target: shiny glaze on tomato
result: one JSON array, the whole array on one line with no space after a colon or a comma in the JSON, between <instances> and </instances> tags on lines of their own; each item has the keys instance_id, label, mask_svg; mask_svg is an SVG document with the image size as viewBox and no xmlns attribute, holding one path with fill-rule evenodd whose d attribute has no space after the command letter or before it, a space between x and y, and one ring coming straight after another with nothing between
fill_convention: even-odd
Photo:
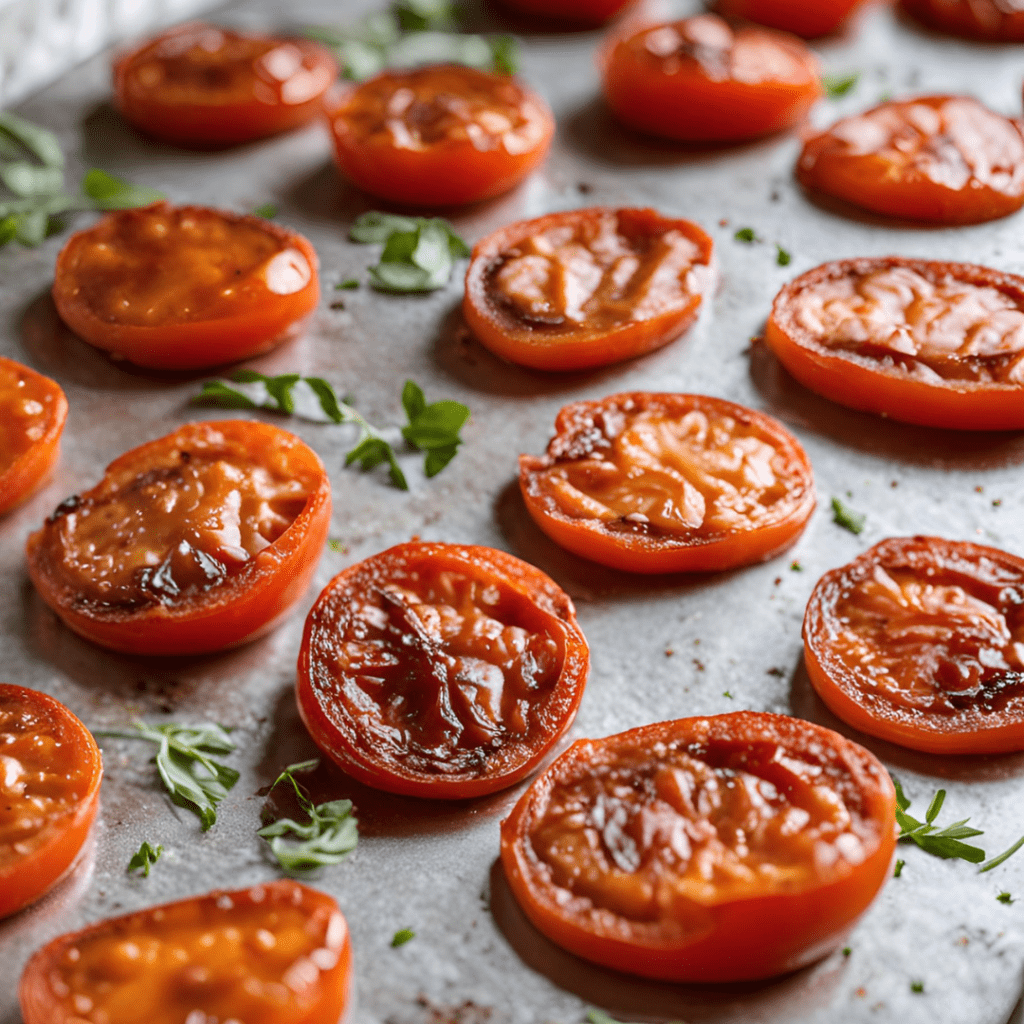
<instances>
[{"instance_id":1,"label":"shiny glaze on tomato","mask_svg":"<svg viewBox=\"0 0 1024 1024\"><path fill-rule=\"evenodd\" d=\"M812 3L802 0L717 0L716 9L729 18L742 19L807 38L815 38L835 32L843 27L855 10L863 4L863 0L816 0Z\"/></svg>"},{"instance_id":2,"label":"shiny glaze on tomato","mask_svg":"<svg viewBox=\"0 0 1024 1024\"><path fill-rule=\"evenodd\" d=\"M929 27L957 36L994 42L1024 42L1024 7L1016 0L901 0L901 5L904 10Z\"/></svg>"}]
</instances>

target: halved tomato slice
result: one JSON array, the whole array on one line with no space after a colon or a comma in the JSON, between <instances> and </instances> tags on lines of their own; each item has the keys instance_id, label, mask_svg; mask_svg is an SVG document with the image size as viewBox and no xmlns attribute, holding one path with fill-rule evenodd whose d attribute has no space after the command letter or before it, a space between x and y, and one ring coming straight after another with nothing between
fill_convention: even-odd
<instances>
[{"instance_id":1,"label":"halved tomato slice","mask_svg":"<svg viewBox=\"0 0 1024 1024\"><path fill-rule=\"evenodd\" d=\"M743 19L806 38L815 38L838 31L848 20L855 10L863 4L864 0L774 0L718 0L717 9L730 18Z\"/></svg>"},{"instance_id":2,"label":"halved tomato slice","mask_svg":"<svg viewBox=\"0 0 1024 1024\"><path fill-rule=\"evenodd\" d=\"M324 590L307 618L298 667L297 697L300 713L317 746L347 773L369 786L400 794L443 799L478 797L510 786L534 770L572 722L581 700L589 666L589 652L569 597L541 571L503 552L480 546L415 542L396 546L342 571Z\"/></svg>"},{"instance_id":3,"label":"halved tomato slice","mask_svg":"<svg viewBox=\"0 0 1024 1024\"><path fill-rule=\"evenodd\" d=\"M942 754L980 754L1024 750L1024 559L990 547L933 537L885 539L847 565L825 574L812 592L804 619L805 661L814 688L836 716L863 732L916 750Z\"/></svg>"},{"instance_id":4,"label":"halved tomato slice","mask_svg":"<svg viewBox=\"0 0 1024 1024\"><path fill-rule=\"evenodd\" d=\"M574 26L599 26L614 17L634 0L500 0L502 7L521 13L564 22Z\"/></svg>"},{"instance_id":5,"label":"halved tomato slice","mask_svg":"<svg viewBox=\"0 0 1024 1024\"><path fill-rule=\"evenodd\" d=\"M130 653L156 655L197 654L234 646L268 632L302 595L313 575L328 532L331 510L330 483L320 458L296 436L258 421L225 421L191 424L122 455L111 464L97 487L64 500L41 528L27 539L28 572L42 598L73 631L102 646Z\"/></svg>"},{"instance_id":6,"label":"halved tomato slice","mask_svg":"<svg viewBox=\"0 0 1024 1024\"><path fill-rule=\"evenodd\" d=\"M901 7L918 20L930 27L960 37L998 42L1024 42L1024 10L1018 0L901 0Z\"/></svg>"},{"instance_id":7,"label":"halved tomato slice","mask_svg":"<svg viewBox=\"0 0 1024 1024\"><path fill-rule=\"evenodd\" d=\"M520 486L531 517L555 542L581 556L629 572L717 571L767 560L792 545L803 530L816 504L811 464L796 438L771 417L721 399L695 395L635 392L614 395L600 401L574 403L560 410L546 456L520 458Z\"/></svg>"},{"instance_id":8,"label":"halved tomato slice","mask_svg":"<svg viewBox=\"0 0 1024 1024\"><path fill-rule=\"evenodd\" d=\"M673 982L720 982L760 979L797 969L833 951L888 878L895 844L895 790L884 767L872 754L828 729L781 715L741 712L652 724L604 739L578 741L530 786L502 827L501 860L514 895L533 924L552 941L581 957L621 971Z\"/></svg>"}]
</instances>

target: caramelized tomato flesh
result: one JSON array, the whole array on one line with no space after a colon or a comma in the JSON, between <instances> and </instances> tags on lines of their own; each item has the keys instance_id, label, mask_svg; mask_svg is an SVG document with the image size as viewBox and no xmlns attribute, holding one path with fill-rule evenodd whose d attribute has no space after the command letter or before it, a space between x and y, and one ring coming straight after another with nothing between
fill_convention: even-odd
<instances>
[{"instance_id":1,"label":"caramelized tomato flesh","mask_svg":"<svg viewBox=\"0 0 1024 1024\"><path fill-rule=\"evenodd\" d=\"M842 26L857 7L861 5L862 0L818 0L812 5L803 0L720 0L715 6L726 16L750 21L807 38L814 38L834 32Z\"/></svg>"},{"instance_id":2,"label":"caramelized tomato flesh","mask_svg":"<svg viewBox=\"0 0 1024 1024\"><path fill-rule=\"evenodd\" d=\"M12 360L0 359L0 476L8 470L49 434L53 422L64 405L60 389L41 386L43 378Z\"/></svg>"},{"instance_id":3,"label":"caramelized tomato flesh","mask_svg":"<svg viewBox=\"0 0 1024 1024\"><path fill-rule=\"evenodd\" d=\"M1024 42L1024 11L1016 0L902 0L901 6L913 16L933 28L963 37L1001 42Z\"/></svg>"}]
</instances>

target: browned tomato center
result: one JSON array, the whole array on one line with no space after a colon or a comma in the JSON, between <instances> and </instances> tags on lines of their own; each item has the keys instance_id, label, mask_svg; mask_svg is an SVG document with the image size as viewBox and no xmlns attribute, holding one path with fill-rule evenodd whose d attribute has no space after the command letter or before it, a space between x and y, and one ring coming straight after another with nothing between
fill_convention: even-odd
<instances>
[{"instance_id":1,"label":"browned tomato center","mask_svg":"<svg viewBox=\"0 0 1024 1024\"><path fill-rule=\"evenodd\" d=\"M55 396L51 394L39 396L33 394L30 378L8 361L0 361L0 475L9 468L37 442L44 437L53 416Z\"/></svg>"}]
</instances>

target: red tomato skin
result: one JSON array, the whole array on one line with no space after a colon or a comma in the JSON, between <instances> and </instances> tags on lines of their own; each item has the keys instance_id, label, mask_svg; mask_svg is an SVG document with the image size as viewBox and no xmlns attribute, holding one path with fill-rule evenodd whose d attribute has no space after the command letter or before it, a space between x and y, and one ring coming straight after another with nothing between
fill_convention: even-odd
<instances>
[{"instance_id":1,"label":"red tomato skin","mask_svg":"<svg viewBox=\"0 0 1024 1024\"><path fill-rule=\"evenodd\" d=\"M169 609L162 605L139 614L110 608L103 616L76 608L73 594L64 593L60 584L49 576L41 552L44 530L30 534L26 545L29 576L42 598L72 631L101 647L129 654L164 656L206 654L234 647L266 635L280 622L310 586L329 531L331 514L331 489L326 471L317 455L299 439L278 428L258 422L221 420L209 424L229 436L246 438L252 452L281 442L281 434L290 439L297 457L319 468L321 475L302 512L275 543L254 557L255 571L245 586L223 586L198 609L185 604ZM192 424L123 454L106 468L109 474L151 449L154 453L186 441L207 424Z\"/></svg>"},{"instance_id":2,"label":"red tomato skin","mask_svg":"<svg viewBox=\"0 0 1024 1024\"><path fill-rule=\"evenodd\" d=\"M707 929L685 945L644 943L618 937L611 926L598 933L580 925L547 893L540 895L531 880L535 855L521 836L529 828L532 806L552 784L552 776L562 768L586 762L593 746L615 739L578 741L529 787L501 827L501 863L516 900L537 929L561 948L602 966L656 980L678 983L717 983L762 980L799 969L828 955L841 945L845 937L890 877L895 845L895 792L886 770L871 753L828 729L786 716L752 712L739 712L705 719L686 719L641 727L620 736L649 735L652 745L660 735L696 722L730 720L757 739L766 719L779 732L796 728L820 734L824 742L845 752L874 783L870 798L873 819L893 826L883 829L877 849L845 877L809 889L735 901L708 909Z\"/></svg>"},{"instance_id":3,"label":"red tomato skin","mask_svg":"<svg viewBox=\"0 0 1024 1024\"><path fill-rule=\"evenodd\" d=\"M858 7L862 6L865 0L818 0L812 4L804 0L721 0L717 7L727 17L746 20L808 39L813 39L836 32L844 25Z\"/></svg>"},{"instance_id":4,"label":"red tomato skin","mask_svg":"<svg viewBox=\"0 0 1024 1024\"><path fill-rule=\"evenodd\" d=\"M7 696L40 706L51 720L59 724L62 735L62 746L87 768L88 784L82 799L68 816L64 828L20 862L5 870L0 869L0 919L13 914L39 899L59 883L76 862L90 832L98 810L103 769L101 753L91 733L69 709L54 698L42 692L8 684L0 684L0 697Z\"/></svg>"},{"instance_id":5,"label":"red tomato skin","mask_svg":"<svg viewBox=\"0 0 1024 1024\"><path fill-rule=\"evenodd\" d=\"M571 25L586 26L598 26L604 24L616 16L635 1L633 0L500 0L501 6L513 11L524 14L563 21Z\"/></svg>"},{"instance_id":6,"label":"red tomato skin","mask_svg":"<svg viewBox=\"0 0 1024 1024\"><path fill-rule=\"evenodd\" d=\"M940 428L979 431L1017 430L1024 428L1024 388L999 382L960 381L937 384L915 379L884 367L875 368L849 357L824 350L820 345L802 342L793 311L794 298L800 289L821 280L847 273L862 273L876 266L907 266L922 272L937 268L949 269L959 278L1005 290L1024 304L1024 277L974 265L884 257L834 261L817 267L790 282L776 296L764 339L788 372L805 387L843 406L913 424Z\"/></svg>"},{"instance_id":7,"label":"red tomato skin","mask_svg":"<svg viewBox=\"0 0 1024 1024\"><path fill-rule=\"evenodd\" d=\"M0 516L11 510L26 500L45 483L59 461L61 437L68 413L68 403L63 391L56 382L12 360L0 356L0 365L21 374L27 374L36 385L42 387L53 400L52 414L47 424L44 434L8 468L0 473Z\"/></svg>"},{"instance_id":8,"label":"red tomato skin","mask_svg":"<svg viewBox=\"0 0 1024 1024\"><path fill-rule=\"evenodd\" d=\"M959 37L994 42L1024 42L1024 10L1001 10L993 0L901 0L900 7L915 19L933 29Z\"/></svg>"},{"instance_id":9,"label":"red tomato skin","mask_svg":"<svg viewBox=\"0 0 1024 1024\"><path fill-rule=\"evenodd\" d=\"M310 280L301 290L288 295L276 295L264 306L254 306L232 316L157 326L116 323L98 316L76 293L71 267L74 246L88 238L91 228L72 235L57 258L52 295L61 319L79 337L114 357L126 359L135 365L157 370L178 371L213 367L255 357L277 347L297 334L303 321L316 309L319 299L318 257L311 243L300 234L261 218L234 214L202 207L184 206L175 209L205 215L212 212L231 221L249 222L287 242L304 256L312 272ZM140 210L126 210L106 215L110 217L139 216Z\"/></svg>"}]
</instances>

